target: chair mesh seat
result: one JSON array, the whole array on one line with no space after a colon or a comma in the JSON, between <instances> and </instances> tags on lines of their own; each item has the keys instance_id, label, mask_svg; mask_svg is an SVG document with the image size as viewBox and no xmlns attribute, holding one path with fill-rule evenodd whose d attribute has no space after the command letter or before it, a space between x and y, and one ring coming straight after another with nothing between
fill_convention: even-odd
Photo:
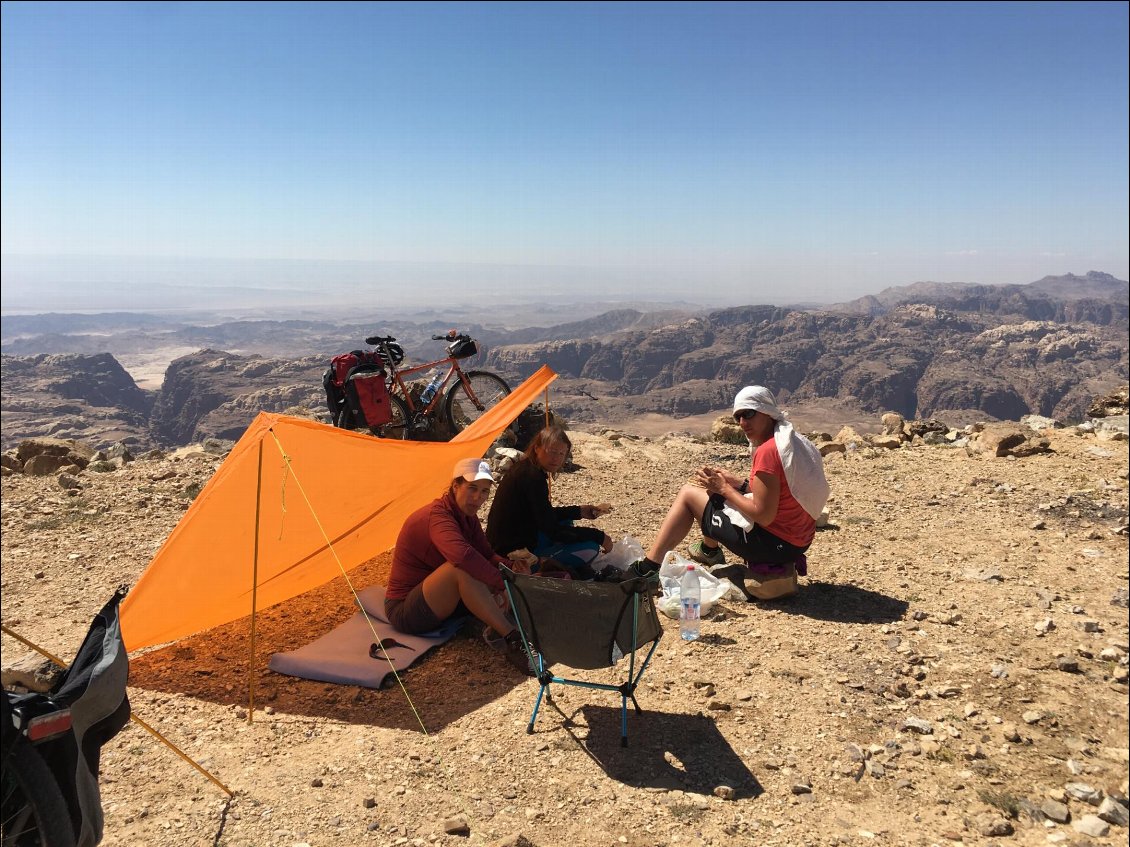
<instances>
[{"instance_id":1,"label":"chair mesh seat","mask_svg":"<svg viewBox=\"0 0 1130 847\"><path fill-rule=\"evenodd\" d=\"M509 598L522 635L535 652L531 656L541 686L527 730L532 732L542 698L551 682L619 692L622 698L622 745L627 741L626 708L628 698L640 712L633 693L655 650L662 632L654 600L658 584L657 576L616 583L584 582L518 574L501 567ZM552 674L546 669L557 664L582 671L612 667L627 657L626 681L618 685L588 682ZM651 645L640 666L636 667L636 651Z\"/></svg>"}]
</instances>

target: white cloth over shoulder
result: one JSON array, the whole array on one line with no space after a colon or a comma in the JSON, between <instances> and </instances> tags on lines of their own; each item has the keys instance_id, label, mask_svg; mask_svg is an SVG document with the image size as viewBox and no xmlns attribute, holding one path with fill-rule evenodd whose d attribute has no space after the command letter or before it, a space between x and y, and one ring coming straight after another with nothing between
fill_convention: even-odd
<instances>
[{"instance_id":1,"label":"white cloth over shoulder","mask_svg":"<svg viewBox=\"0 0 1130 847\"><path fill-rule=\"evenodd\" d=\"M819 517L830 495L830 487L825 476L822 457L815 445L802 435L796 432L768 389L761 386L749 386L742 389L734 399L734 412L749 408L766 414L775 419L774 438L789 488L794 498L814 520Z\"/></svg>"}]
</instances>

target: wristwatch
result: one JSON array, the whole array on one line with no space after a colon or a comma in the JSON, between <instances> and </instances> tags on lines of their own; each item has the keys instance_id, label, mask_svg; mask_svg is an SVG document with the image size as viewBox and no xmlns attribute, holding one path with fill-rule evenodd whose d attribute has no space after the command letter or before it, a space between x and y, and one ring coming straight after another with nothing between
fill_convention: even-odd
<instances>
[{"instance_id":1,"label":"wristwatch","mask_svg":"<svg viewBox=\"0 0 1130 847\"><path fill-rule=\"evenodd\" d=\"M745 479L738 490L742 495L748 493L749 487L749 479Z\"/></svg>"}]
</instances>

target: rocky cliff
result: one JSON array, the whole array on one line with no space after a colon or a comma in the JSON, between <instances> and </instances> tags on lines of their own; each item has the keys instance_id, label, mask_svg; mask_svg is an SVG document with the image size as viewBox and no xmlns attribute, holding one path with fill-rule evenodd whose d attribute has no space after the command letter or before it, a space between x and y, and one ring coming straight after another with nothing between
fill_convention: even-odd
<instances>
[{"instance_id":1,"label":"rocky cliff","mask_svg":"<svg viewBox=\"0 0 1130 847\"><path fill-rule=\"evenodd\" d=\"M998 418L1015 419L1029 413L1079 419L1085 411L1090 397L1127 378L1127 346L1124 326L1036 321L997 325L991 319L961 314L929 304L900 305L879 315L791 311L768 306L731 309L648 332L624 332L606 340L505 346L493 349L488 364L524 376L546 361L565 377L611 383L604 394L655 396L655 411L670 411L668 392L682 392L684 415L716 410L742 384L763 384L773 387L783 400L828 397L857 402L865 411L893 410L909 417L928 417L944 410L973 409Z\"/></svg>"},{"instance_id":2,"label":"rocky cliff","mask_svg":"<svg viewBox=\"0 0 1130 847\"><path fill-rule=\"evenodd\" d=\"M737 388L747 384L768 384L784 403L834 398L867 413L895 411L909 418L927 418L947 412L974 412L981 417L1013 419L1033 413L1068 420L1082 420L1090 399L1128 380L1126 305L1115 295L1107 299L1055 297L1047 292L1099 294L1112 286L1103 274L1010 287L917 285L876 295L868 308L805 311L765 305L731 308L697 316L671 312L667 324L626 309L571 324L510 332L484 331L480 336L488 367L516 383L546 363L563 377L555 386L554 409L576 421L616 420L652 412L680 417L725 409ZM210 347L172 361L159 391L144 393L110 354L3 356L3 444L42 435L81 438L102 446L119 439L138 446L176 446L207 438L236 439L259 410L326 417L321 378L327 355L303 355L302 332L326 333L323 326L293 324L281 337L295 339L290 358L235 353ZM202 334L236 341L240 328L261 336L266 329L242 322ZM423 324L397 336L417 339L428 359L438 352ZM894 302L913 295L955 304ZM272 345L277 348L281 330L272 324Z\"/></svg>"}]
</instances>

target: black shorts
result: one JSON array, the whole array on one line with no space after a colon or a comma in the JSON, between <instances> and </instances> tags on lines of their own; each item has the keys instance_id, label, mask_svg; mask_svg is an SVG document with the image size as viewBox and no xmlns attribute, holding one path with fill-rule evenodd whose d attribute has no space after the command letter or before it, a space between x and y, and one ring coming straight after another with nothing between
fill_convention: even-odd
<instances>
[{"instance_id":1,"label":"black shorts","mask_svg":"<svg viewBox=\"0 0 1130 847\"><path fill-rule=\"evenodd\" d=\"M739 556L748 564L793 562L807 550L807 546L798 547L776 536L757 524L747 531L734 526L723 510L726 504L722 495L711 495L705 508L701 523L703 535L718 542L727 549Z\"/></svg>"},{"instance_id":2,"label":"black shorts","mask_svg":"<svg viewBox=\"0 0 1130 847\"><path fill-rule=\"evenodd\" d=\"M429 632L439 628L443 621L438 618L427 603L423 591L423 582L413 588L404 599L385 599L385 613L389 622L397 631L407 634L419 634Z\"/></svg>"}]
</instances>

